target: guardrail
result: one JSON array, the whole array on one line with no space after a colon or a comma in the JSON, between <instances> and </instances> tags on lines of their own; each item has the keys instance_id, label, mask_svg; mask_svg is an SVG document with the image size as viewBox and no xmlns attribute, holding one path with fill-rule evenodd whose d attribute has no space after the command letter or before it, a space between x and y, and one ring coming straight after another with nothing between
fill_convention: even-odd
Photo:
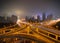
<instances>
[{"instance_id":1,"label":"guardrail","mask_svg":"<svg viewBox=\"0 0 60 43\"><path fill-rule=\"evenodd\" d=\"M58 42L60 42L60 36L51 32L38 28L36 28L36 31L40 34L44 35L45 36Z\"/></svg>"},{"instance_id":2,"label":"guardrail","mask_svg":"<svg viewBox=\"0 0 60 43\"><path fill-rule=\"evenodd\" d=\"M13 26L7 27L8 29L0 29L0 35L3 35L3 34L13 33L19 30L22 30L27 27L28 25L25 25L23 24L23 26L22 27L19 27L17 28L17 27L15 27L16 25L13 25ZM15 27L15 28L11 28L11 27ZM10 28L10 29L9 29Z\"/></svg>"}]
</instances>

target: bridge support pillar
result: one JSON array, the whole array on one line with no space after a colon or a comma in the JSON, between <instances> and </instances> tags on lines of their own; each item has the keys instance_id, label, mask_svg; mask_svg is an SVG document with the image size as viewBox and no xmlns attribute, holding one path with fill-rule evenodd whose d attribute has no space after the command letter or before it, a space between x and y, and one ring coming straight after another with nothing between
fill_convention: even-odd
<instances>
[{"instance_id":1,"label":"bridge support pillar","mask_svg":"<svg viewBox=\"0 0 60 43\"><path fill-rule=\"evenodd\" d=\"M38 32L38 28L36 28L37 33Z\"/></svg>"},{"instance_id":2,"label":"bridge support pillar","mask_svg":"<svg viewBox=\"0 0 60 43\"><path fill-rule=\"evenodd\" d=\"M27 29L27 33L28 35L30 31L30 27L28 25Z\"/></svg>"},{"instance_id":3,"label":"bridge support pillar","mask_svg":"<svg viewBox=\"0 0 60 43\"><path fill-rule=\"evenodd\" d=\"M5 34L5 30L3 30L3 34Z\"/></svg>"},{"instance_id":4,"label":"bridge support pillar","mask_svg":"<svg viewBox=\"0 0 60 43\"><path fill-rule=\"evenodd\" d=\"M48 35L49 37L49 32Z\"/></svg>"},{"instance_id":5,"label":"bridge support pillar","mask_svg":"<svg viewBox=\"0 0 60 43\"><path fill-rule=\"evenodd\" d=\"M58 35L56 35L56 39L58 40Z\"/></svg>"},{"instance_id":6,"label":"bridge support pillar","mask_svg":"<svg viewBox=\"0 0 60 43\"><path fill-rule=\"evenodd\" d=\"M32 43L35 43L33 40Z\"/></svg>"}]
</instances>

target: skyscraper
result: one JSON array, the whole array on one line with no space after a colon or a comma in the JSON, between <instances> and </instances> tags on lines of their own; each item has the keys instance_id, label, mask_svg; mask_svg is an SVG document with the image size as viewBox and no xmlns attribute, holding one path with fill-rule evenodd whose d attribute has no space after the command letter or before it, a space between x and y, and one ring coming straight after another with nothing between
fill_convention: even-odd
<instances>
[{"instance_id":1,"label":"skyscraper","mask_svg":"<svg viewBox=\"0 0 60 43\"><path fill-rule=\"evenodd\" d=\"M28 16L27 17L26 15L25 20L28 21Z\"/></svg>"},{"instance_id":2,"label":"skyscraper","mask_svg":"<svg viewBox=\"0 0 60 43\"><path fill-rule=\"evenodd\" d=\"M16 23L17 21L17 16L16 15L12 15L11 17L11 21L12 23Z\"/></svg>"},{"instance_id":3,"label":"skyscraper","mask_svg":"<svg viewBox=\"0 0 60 43\"><path fill-rule=\"evenodd\" d=\"M41 16L37 15L37 21L40 22L40 17Z\"/></svg>"},{"instance_id":4,"label":"skyscraper","mask_svg":"<svg viewBox=\"0 0 60 43\"><path fill-rule=\"evenodd\" d=\"M53 17L53 15L51 14L47 16L47 20L51 20Z\"/></svg>"},{"instance_id":5,"label":"skyscraper","mask_svg":"<svg viewBox=\"0 0 60 43\"><path fill-rule=\"evenodd\" d=\"M47 14L43 13L42 18L43 21L45 21L46 17L46 15Z\"/></svg>"}]
</instances>

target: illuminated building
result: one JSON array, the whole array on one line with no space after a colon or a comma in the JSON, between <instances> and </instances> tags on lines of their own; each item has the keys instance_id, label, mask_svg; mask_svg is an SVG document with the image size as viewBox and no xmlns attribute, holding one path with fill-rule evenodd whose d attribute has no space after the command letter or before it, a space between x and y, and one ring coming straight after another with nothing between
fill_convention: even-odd
<instances>
[{"instance_id":1,"label":"illuminated building","mask_svg":"<svg viewBox=\"0 0 60 43\"><path fill-rule=\"evenodd\" d=\"M40 22L40 16L38 14L37 19L37 21Z\"/></svg>"},{"instance_id":2,"label":"illuminated building","mask_svg":"<svg viewBox=\"0 0 60 43\"><path fill-rule=\"evenodd\" d=\"M51 14L47 16L47 20L52 20L53 16L52 14Z\"/></svg>"},{"instance_id":3,"label":"illuminated building","mask_svg":"<svg viewBox=\"0 0 60 43\"><path fill-rule=\"evenodd\" d=\"M46 17L45 13L43 13L42 18L43 21L45 21Z\"/></svg>"}]
</instances>

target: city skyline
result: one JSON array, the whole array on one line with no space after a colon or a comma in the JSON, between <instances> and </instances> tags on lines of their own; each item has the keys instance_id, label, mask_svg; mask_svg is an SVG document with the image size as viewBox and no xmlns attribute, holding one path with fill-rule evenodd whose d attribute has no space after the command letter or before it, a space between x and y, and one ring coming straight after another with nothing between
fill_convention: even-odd
<instances>
[{"instance_id":1,"label":"city skyline","mask_svg":"<svg viewBox=\"0 0 60 43\"><path fill-rule=\"evenodd\" d=\"M60 1L58 0L0 0L0 15L2 16L6 15L9 16L13 14L21 17L21 18L26 16L27 14L27 16L36 15L40 15L41 17L42 13L44 13L45 11L46 15L53 14L54 19L59 18L60 16Z\"/></svg>"},{"instance_id":2,"label":"city skyline","mask_svg":"<svg viewBox=\"0 0 60 43\"><path fill-rule=\"evenodd\" d=\"M60 43L60 0L0 0L0 43Z\"/></svg>"}]
</instances>

